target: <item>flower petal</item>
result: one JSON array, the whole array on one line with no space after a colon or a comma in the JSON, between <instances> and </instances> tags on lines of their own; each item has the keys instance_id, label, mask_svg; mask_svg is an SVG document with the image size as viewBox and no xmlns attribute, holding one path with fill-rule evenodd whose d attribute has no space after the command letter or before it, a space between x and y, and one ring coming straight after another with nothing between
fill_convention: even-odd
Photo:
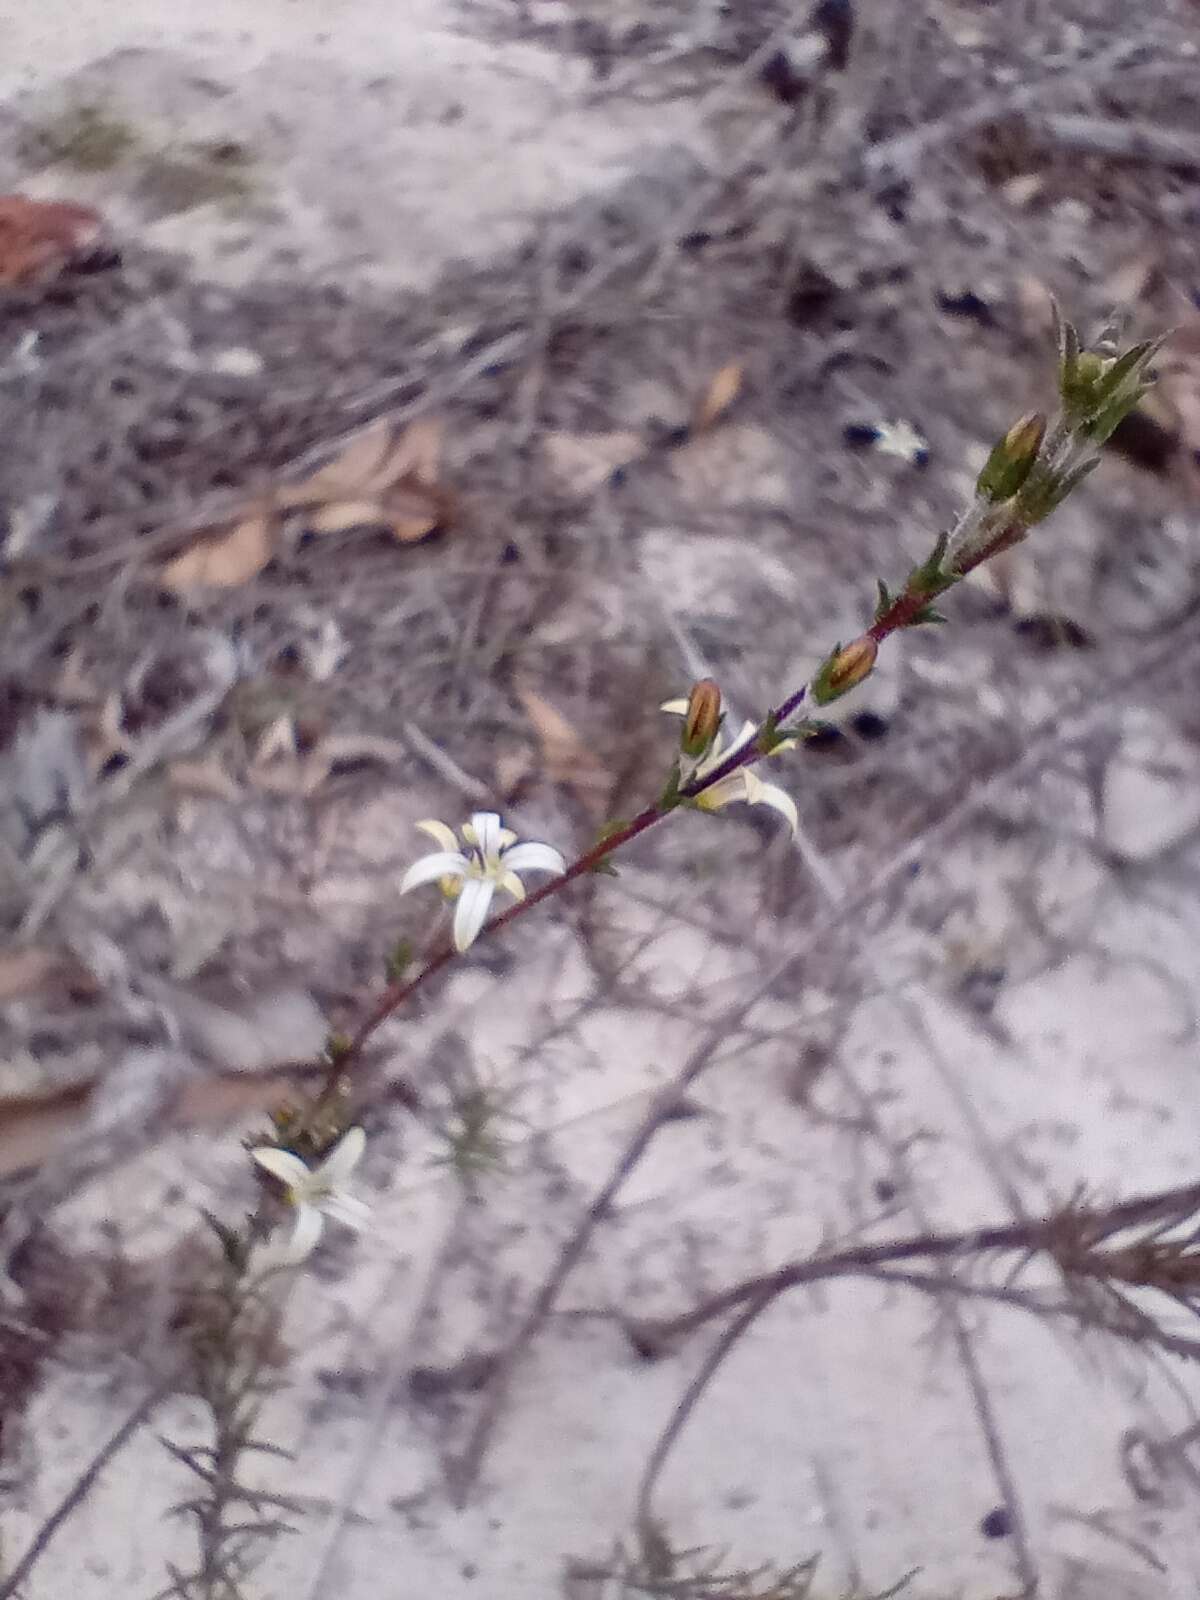
<instances>
[{"instance_id":1,"label":"flower petal","mask_svg":"<svg viewBox=\"0 0 1200 1600\"><path fill-rule=\"evenodd\" d=\"M509 894L516 901L523 900L526 896L526 892L520 879L514 871L504 871L497 880L497 887Z\"/></svg>"},{"instance_id":2,"label":"flower petal","mask_svg":"<svg viewBox=\"0 0 1200 1600\"><path fill-rule=\"evenodd\" d=\"M350 1128L326 1155L317 1170L318 1175L323 1182L335 1188L340 1186L356 1167L364 1152L366 1140L362 1127L355 1126Z\"/></svg>"},{"instance_id":3,"label":"flower petal","mask_svg":"<svg viewBox=\"0 0 1200 1600\"><path fill-rule=\"evenodd\" d=\"M660 705L660 710L679 716L686 716L689 708L689 700L685 698L668 700Z\"/></svg>"},{"instance_id":4,"label":"flower petal","mask_svg":"<svg viewBox=\"0 0 1200 1600\"><path fill-rule=\"evenodd\" d=\"M294 1152L273 1147L257 1147L251 1152L254 1160L287 1187L291 1191L302 1191L310 1182L311 1170Z\"/></svg>"},{"instance_id":5,"label":"flower petal","mask_svg":"<svg viewBox=\"0 0 1200 1600\"><path fill-rule=\"evenodd\" d=\"M543 843L529 842L508 849L503 856L503 866L513 872L544 871L559 875L565 872L566 864L562 854L556 849Z\"/></svg>"},{"instance_id":6,"label":"flower petal","mask_svg":"<svg viewBox=\"0 0 1200 1600\"><path fill-rule=\"evenodd\" d=\"M495 813L474 813L469 822L475 836L475 842L486 865L493 865L498 858L502 845L500 836L504 832L499 815Z\"/></svg>"},{"instance_id":7,"label":"flower petal","mask_svg":"<svg viewBox=\"0 0 1200 1600\"><path fill-rule=\"evenodd\" d=\"M322 1208L325 1214L358 1233L366 1227L370 1217L370 1206L364 1201L354 1196L343 1194L335 1194L328 1197Z\"/></svg>"},{"instance_id":8,"label":"flower petal","mask_svg":"<svg viewBox=\"0 0 1200 1600\"><path fill-rule=\"evenodd\" d=\"M747 772L746 800L752 805L763 804L772 807L785 817L794 836L798 833L799 827L797 809L791 796L777 785L764 783L754 774Z\"/></svg>"},{"instance_id":9,"label":"flower petal","mask_svg":"<svg viewBox=\"0 0 1200 1600\"><path fill-rule=\"evenodd\" d=\"M743 749L754 737L757 731L757 724L751 721L745 721L740 731L725 751L723 755L728 756Z\"/></svg>"},{"instance_id":10,"label":"flower petal","mask_svg":"<svg viewBox=\"0 0 1200 1600\"><path fill-rule=\"evenodd\" d=\"M436 819L429 819L416 822L415 827L433 839L441 846L444 851L457 853L459 846L458 839L452 828Z\"/></svg>"},{"instance_id":11,"label":"flower petal","mask_svg":"<svg viewBox=\"0 0 1200 1600\"><path fill-rule=\"evenodd\" d=\"M714 812L729 804L742 801L746 799L745 776L744 771L738 771L722 779L696 796L695 803L702 810Z\"/></svg>"},{"instance_id":12,"label":"flower petal","mask_svg":"<svg viewBox=\"0 0 1200 1600\"><path fill-rule=\"evenodd\" d=\"M302 1205L297 1210L295 1225L283 1259L288 1264L299 1264L308 1258L317 1244L323 1230L324 1220L321 1212L312 1206Z\"/></svg>"},{"instance_id":13,"label":"flower petal","mask_svg":"<svg viewBox=\"0 0 1200 1600\"><path fill-rule=\"evenodd\" d=\"M421 859L408 869L401 881L399 893L404 894L413 889L438 880L443 877L463 877L469 869L469 863L462 854L447 851L433 853Z\"/></svg>"},{"instance_id":14,"label":"flower petal","mask_svg":"<svg viewBox=\"0 0 1200 1600\"><path fill-rule=\"evenodd\" d=\"M455 947L461 954L473 943L486 921L495 889L494 880L466 879L456 905L453 926L453 935Z\"/></svg>"}]
</instances>

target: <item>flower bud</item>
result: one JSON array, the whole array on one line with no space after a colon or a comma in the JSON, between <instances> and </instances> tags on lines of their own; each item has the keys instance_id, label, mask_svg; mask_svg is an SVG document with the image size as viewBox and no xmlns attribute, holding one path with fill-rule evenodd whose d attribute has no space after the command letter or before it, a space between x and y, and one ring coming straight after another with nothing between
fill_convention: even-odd
<instances>
[{"instance_id":1,"label":"flower bud","mask_svg":"<svg viewBox=\"0 0 1200 1600\"><path fill-rule=\"evenodd\" d=\"M720 690L715 681L706 678L698 681L691 690L681 739L682 752L692 758L703 756L712 745L721 724L722 706Z\"/></svg>"},{"instance_id":2,"label":"flower bud","mask_svg":"<svg viewBox=\"0 0 1200 1600\"><path fill-rule=\"evenodd\" d=\"M993 449L977 481L977 493L994 504L1005 501L1017 494L1026 481L1037 459L1046 432L1046 417L1040 413L1028 413L1013 425Z\"/></svg>"},{"instance_id":3,"label":"flower bud","mask_svg":"<svg viewBox=\"0 0 1200 1600\"><path fill-rule=\"evenodd\" d=\"M859 685L869 676L874 667L878 652L878 643L867 633L847 646L836 649L820 668L812 683L810 690L811 698L816 705L825 705L840 697Z\"/></svg>"}]
</instances>

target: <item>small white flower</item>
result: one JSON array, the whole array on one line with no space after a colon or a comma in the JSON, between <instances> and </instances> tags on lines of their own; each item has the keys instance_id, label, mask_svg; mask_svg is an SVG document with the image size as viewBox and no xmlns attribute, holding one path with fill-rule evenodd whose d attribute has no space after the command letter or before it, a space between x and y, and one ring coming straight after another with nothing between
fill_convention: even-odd
<instances>
[{"instance_id":1,"label":"small white flower","mask_svg":"<svg viewBox=\"0 0 1200 1600\"><path fill-rule=\"evenodd\" d=\"M357 1231L364 1227L369 1213L367 1203L345 1192L344 1185L361 1158L365 1147L365 1134L360 1126L349 1129L318 1165L312 1168L291 1151L272 1147L257 1147L252 1152L255 1161L285 1186L287 1202L295 1209L296 1219L290 1241L278 1257L277 1265L296 1265L309 1256L319 1240L326 1215Z\"/></svg>"},{"instance_id":2,"label":"small white flower","mask_svg":"<svg viewBox=\"0 0 1200 1600\"><path fill-rule=\"evenodd\" d=\"M914 466L924 466L928 460L929 452L928 442L905 418L892 421L877 423L874 447L878 453L898 458Z\"/></svg>"},{"instance_id":3,"label":"small white flower","mask_svg":"<svg viewBox=\"0 0 1200 1600\"><path fill-rule=\"evenodd\" d=\"M715 812L732 803L742 802L752 805L764 804L776 810L786 819L793 834L798 832L798 814L792 798L780 787L762 781L750 767L741 767L697 795L691 803L702 810ZM758 729L752 721L746 721L733 742L726 746L722 734L717 734L709 750L684 777L685 781L703 780L731 755L741 750L754 739ZM663 704L661 709L675 715L687 716L688 700L673 700ZM794 748L796 741L789 739L779 744L773 754Z\"/></svg>"},{"instance_id":4,"label":"small white flower","mask_svg":"<svg viewBox=\"0 0 1200 1600\"><path fill-rule=\"evenodd\" d=\"M563 856L554 848L542 843L516 843L516 834L502 827L499 815L492 813L477 813L459 830L467 852L460 851L454 831L441 821L425 820L415 825L443 847L410 867L400 885L400 893L437 881L447 899L456 899L452 936L457 950L463 952L470 946L484 927L496 889L502 889L518 901L526 897L519 873L540 870L561 876L567 869Z\"/></svg>"}]
</instances>

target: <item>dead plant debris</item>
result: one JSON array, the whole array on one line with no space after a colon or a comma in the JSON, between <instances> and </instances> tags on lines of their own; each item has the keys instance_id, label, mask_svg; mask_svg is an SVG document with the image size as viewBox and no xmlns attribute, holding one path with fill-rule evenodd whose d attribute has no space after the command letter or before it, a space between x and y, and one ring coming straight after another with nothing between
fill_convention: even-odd
<instances>
[{"instance_id":1,"label":"dead plant debris","mask_svg":"<svg viewBox=\"0 0 1200 1600\"><path fill-rule=\"evenodd\" d=\"M25 286L50 282L74 262L94 247L102 231L103 223L99 212L88 206L69 202L34 200L20 194L0 195L0 286Z\"/></svg>"},{"instance_id":2,"label":"dead plant debris","mask_svg":"<svg viewBox=\"0 0 1200 1600\"><path fill-rule=\"evenodd\" d=\"M443 426L439 419L419 419L397 432L389 422L377 423L355 437L338 456L299 483L271 488L224 523L205 529L161 570L160 583L178 596L206 589L239 587L261 573L279 549L286 521L298 531L325 535L372 527L385 530L401 543L419 542L450 523L455 498L439 479Z\"/></svg>"}]
</instances>

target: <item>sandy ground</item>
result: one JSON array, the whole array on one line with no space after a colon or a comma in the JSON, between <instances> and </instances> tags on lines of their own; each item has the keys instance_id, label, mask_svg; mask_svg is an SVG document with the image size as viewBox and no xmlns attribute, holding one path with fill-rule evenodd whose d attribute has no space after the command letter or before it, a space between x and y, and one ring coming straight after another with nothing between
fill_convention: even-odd
<instances>
[{"instance_id":1,"label":"sandy ground","mask_svg":"<svg viewBox=\"0 0 1200 1600\"><path fill-rule=\"evenodd\" d=\"M302 264L306 275L389 287L431 284L451 259L492 257L520 243L536 220L647 167L673 146L704 143L698 119L684 104L624 108L618 118L594 101L586 65L535 45L500 46L467 33L460 7L423 0L330 7L289 0L253 7L223 2L205 9L201 26L148 0L112 15L83 15L72 5L40 7L37 16L0 22L0 83L17 112L32 94L43 117L60 93L65 104L100 104L157 152L182 154L207 142L236 141L245 151L246 204L231 204L229 195L155 216L165 206L129 195L120 175L49 174L40 188L98 200L114 221L149 246L185 250L206 274L233 284Z\"/></svg>"},{"instance_id":2,"label":"sandy ground","mask_svg":"<svg viewBox=\"0 0 1200 1600\"><path fill-rule=\"evenodd\" d=\"M1110 462L1104 492L1069 519L1046 569L1020 574L1043 602L1107 594L1101 562L1081 580L1075 554L1142 519L1164 548L1165 588L1121 596L1138 628L1094 669L1018 656L1008 618L974 643L915 642L867 709L884 719L908 707L917 774L889 788L874 767L834 767L802 789L803 849L741 821L689 817L591 899L514 938L510 960L482 953L387 1036L389 1059L421 1083L466 1061L511 1093L510 1164L472 1201L438 1162L439 1142L386 1100L367 1108L372 1231L351 1251L336 1237L297 1287L285 1328L287 1383L266 1409L270 1435L298 1457L267 1480L308 1497L308 1514L245 1585L252 1600L364 1600L368 1596L604 1597L618 1591L563 1574L626 1537L641 1467L713 1334L656 1363L633 1355L612 1314L667 1311L856 1227L969 1226L1041 1210L1077 1190L1120 1196L1193 1179L1200 1105L1196 1060L1200 731L1186 713L1198 669L1187 599L1197 551L1195 503ZM55 1L0 22L6 172L17 181L22 138L87 103L131 129L137 151L98 172L47 162L22 181L27 192L94 202L141 250L183 252L188 280L236 297L268 281L430 297L448 272L495 262L622 184L715 161L742 125L694 99L601 95L585 56L484 32L480 17L436 4L209 3L193 28L144 0L109 14ZM898 1286L853 1282L782 1300L749 1334L685 1429L657 1504L679 1544L718 1546L735 1562L822 1560L811 1600L876 1593L915 1569L913 1600L995 1600L1017 1593L1032 1561L1047 1600L1193 1600L1200 1578L1196 1470L1183 1445L1200 1394L1188 1368L968 1300L955 1321ZM370 781L311 798L150 793L64 916L114 929L87 946L93 960L128 936L126 978L182 1059L254 1064L317 1049L338 996L361 995L394 906L385 889L414 853L414 819L469 809L479 727L509 729L484 697L443 738L468 772L406 755ZM814 524L849 504L876 530L900 507L906 539L945 509L916 469L874 457L822 477L813 438L782 445L768 415L746 415L708 455L670 456L625 491L602 470L564 489L552 534L590 516L579 587L549 613L516 610L555 691L583 709L615 659L648 707L728 642L729 612L808 619L817 577L853 619L862 585ZM135 1400L165 1312L145 1286L206 1205L235 1214L252 1196L229 1107L161 1133L53 1205L54 1230L104 1316L65 1344L4 1436L2 1561L9 1562ZM517 1382L466 1508L451 1507L443 1483L482 1397L437 1375L502 1340L658 1088L695 1045L699 1025L789 951L803 964L767 992L697 1088L692 1115L665 1128L597 1234ZM36 1568L23 1600L153 1594L188 1551L186 1529L161 1513L189 1488L157 1440L202 1438L201 1408L174 1397L121 1455ZM694 381L726 354L708 319L696 349L657 304L644 345L659 388L565 377L558 400L550 357L529 369L551 395L541 428L579 438L594 443L615 412L667 414ZM576 790L515 784L512 815L538 837L580 844L594 823ZM969 436L971 331L921 421L952 455ZM727 659L746 700L802 667L791 633ZM235 182L177 204L179 170L222 141L244 150ZM334 615L364 658L361 587L336 588L318 566L307 627ZM464 580L434 551L383 590L398 610L423 583L458 608ZM124 1048L101 1131L140 1121L119 1098L152 1077L145 1036ZM482 498L503 478L486 453L495 397L466 390ZM875 871L885 912L849 942L836 908ZM213 954L241 938L242 978L206 1010L199 998ZM987 780L953 736L981 719L1005 755ZM99 1132L40 1127L48 1177ZM952 821L888 835L929 786ZM831 439L874 382L857 369L826 419ZM35 1018L19 1015L8 1070L24 1094ZM618 604L594 548L608 538L637 601ZM139 938L171 948L152 989L130 954ZM596 675L557 665L581 636L595 642ZM121 1052L98 1031L75 1048L90 1063ZM936 693L950 708L935 729L910 709ZM259 644L246 613L203 620ZM786 514L800 482L809 496L800 542ZM897 342L916 372L947 359ZM1130 1449L1156 1462L1149 1485L1130 1471ZM860 1096L877 1110L887 1136L867 1135ZM754 372L775 378L768 332ZM620 327L620 282L604 327Z\"/></svg>"}]
</instances>

